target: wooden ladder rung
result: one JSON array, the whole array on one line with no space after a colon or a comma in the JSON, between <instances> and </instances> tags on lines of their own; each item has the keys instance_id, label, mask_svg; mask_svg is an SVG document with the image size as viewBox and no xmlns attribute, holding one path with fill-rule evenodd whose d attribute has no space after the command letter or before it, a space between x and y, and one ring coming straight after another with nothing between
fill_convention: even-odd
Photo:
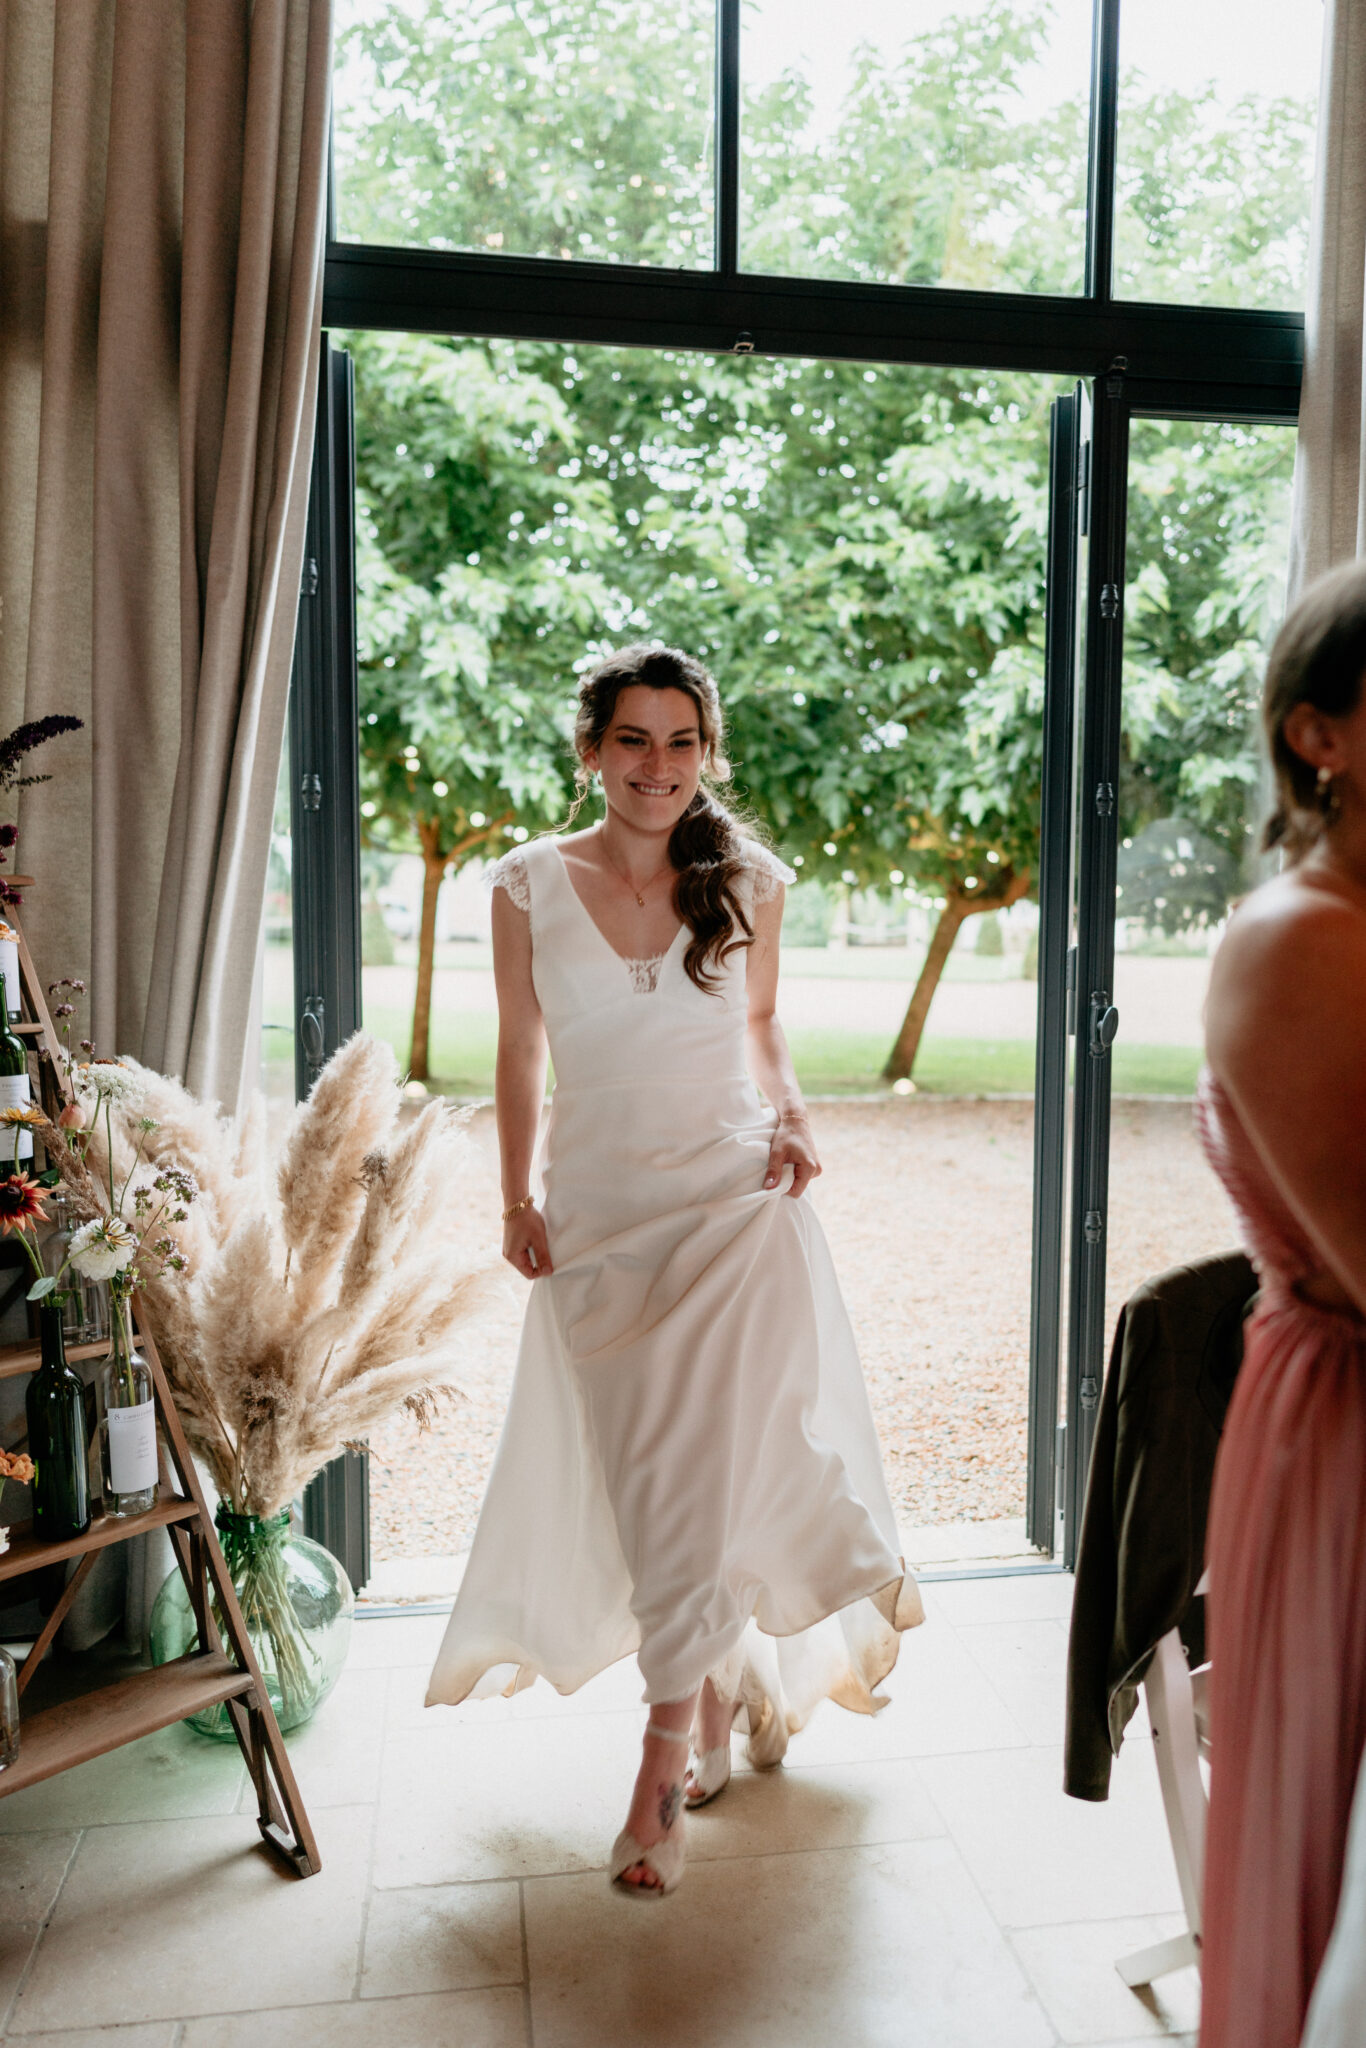
<instances>
[{"instance_id":1,"label":"wooden ladder rung","mask_svg":"<svg viewBox=\"0 0 1366 2048\"><path fill-rule=\"evenodd\" d=\"M198 1654L144 1670L71 1700L26 1716L21 1725L19 1755L0 1775L1 1798L252 1689L252 1676L220 1653Z\"/></svg>"},{"instance_id":2,"label":"wooden ladder rung","mask_svg":"<svg viewBox=\"0 0 1366 2048\"><path fill-rule=\"evenodd\" d=\"M0 1379L35 1372L41 1362L41 1349L34 1344L0 1345ZM64 1350L68 1362L108 1355L110 1347L108 1338L92 1342L68 1345Z\"/></svg>"},{"instance_id":3,"label":"wooden ladder rung","mask_svg":"<svg viewBox=\"0 0 1366 2048\"><path fill-rule=\"evenodd\" d=\"M36 1540L28 1523L11 1528L9 1548L0 1554L0 1581L127 1540L157 1528L194 1519L199 1512L195 1501L167 1495L142 1515L111 1519L98 1511L85 1534L58 1542Z\"/></svg>"}]
</instances>

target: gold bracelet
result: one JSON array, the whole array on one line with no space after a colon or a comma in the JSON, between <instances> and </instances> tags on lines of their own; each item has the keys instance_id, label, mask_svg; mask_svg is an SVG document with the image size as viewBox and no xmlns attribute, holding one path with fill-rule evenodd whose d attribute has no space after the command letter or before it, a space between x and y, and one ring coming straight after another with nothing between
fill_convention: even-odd
<instances>
[{"instance_id":1,"label":"gold bracelet","mask_svg":"<svg viewBox=\"0 0 1366 2048\"><path fill-rule=\"evenodd\" d=\"M534 1206L535 1200L534 1195L529 1194L510 1206L503 1211L501 1220L505 1223L529 1207Z\"/></svg>"}]
</instances>

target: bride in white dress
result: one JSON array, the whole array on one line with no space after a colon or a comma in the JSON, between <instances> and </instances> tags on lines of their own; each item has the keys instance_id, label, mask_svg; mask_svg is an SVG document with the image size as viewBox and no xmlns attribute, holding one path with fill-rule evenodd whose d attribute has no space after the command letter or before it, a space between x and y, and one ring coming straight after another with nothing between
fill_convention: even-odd
<instances>
[{"instance_id":1,"label":"bride in white dress","mask_svg":"<svg viewBox=\"0 0 1366 2048\"><path fill-rule=\"evenodd\" d=\"M720 804L714 785L728 776L717 687L701 663L676 651L634 646L604 661L582 681L575 733L582 789L599 774L607 813L598 827L514 851L494 867L493 936L499 1019L496 1100L505 1203L503 1256L533 1282L509 1410L462 1586L430 1681L428 1705L526 1686L541 1674L564 1693L635 1652L650 1711L634 1798L611 1858L612 1881L644 1897L671 1891L683 1871L683 1806L702 1806L728 1783L732 1723L747 1718L751 1762L773 1765L822 1696L867 1713L887 1703L872 1691L895 1663L899 1632L924 1619L918 1591L904 1565L859 1361L824 1236L802 1193L821 1169L775 1005L785 869ZM556 1084L537 1176L536 1149L549 1051Z\"/></svg>"}]
</instances>

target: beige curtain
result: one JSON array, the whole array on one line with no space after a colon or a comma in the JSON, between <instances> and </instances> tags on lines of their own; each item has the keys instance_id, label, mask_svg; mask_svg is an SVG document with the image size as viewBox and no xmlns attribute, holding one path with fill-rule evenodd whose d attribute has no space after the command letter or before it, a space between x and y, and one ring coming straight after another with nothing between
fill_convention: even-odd
<instances>
[{"instance_id":1,"label":"beige curtain","mask_svg":"<svg viewBox=\"0 0 1366 2048\"><path fill-rule=\"evenodd\" d=\"M45 971L88 975L99 1050L134 1052L232 1108L239 1099L302 555L318 355L332 0L4 0L0 31L0 721L72 711L87 727L34 760L58 778L23 797L19 866L39 878L26 917Z\"/></svg>"},{"instance_id":2,"label":"beige curtain","mask_svg":"<svg viewBox=\"0 0 1366 2048\"><path fill-rule=\"evenodd\" d=\"M1366 304L1366 0L1326 0L1309 286L1306 311L1306 360L1299 421L1290 570L1290 599L1309 581L1341 560L1366 552L1366 441L1363 437L1363 316Z\"/></svg>"}]
</instances>

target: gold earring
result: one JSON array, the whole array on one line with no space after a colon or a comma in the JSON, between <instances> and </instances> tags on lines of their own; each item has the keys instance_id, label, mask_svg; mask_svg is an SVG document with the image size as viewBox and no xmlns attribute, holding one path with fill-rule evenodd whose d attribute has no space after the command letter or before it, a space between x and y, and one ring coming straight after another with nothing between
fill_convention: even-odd
<instances>
[{"instance_id":1,"label":"gold earring","mask_svg":"<svg viewBox=\"0 0 1366 2048\"><path fill-rule=\"evenodd\" d=\"M1316 777L1316 794L1321 813L1327 825L1335 822L1340 813L1340 805L1333 774L1327 765L1319 766Z\"/></svg>"}]
</instances>

